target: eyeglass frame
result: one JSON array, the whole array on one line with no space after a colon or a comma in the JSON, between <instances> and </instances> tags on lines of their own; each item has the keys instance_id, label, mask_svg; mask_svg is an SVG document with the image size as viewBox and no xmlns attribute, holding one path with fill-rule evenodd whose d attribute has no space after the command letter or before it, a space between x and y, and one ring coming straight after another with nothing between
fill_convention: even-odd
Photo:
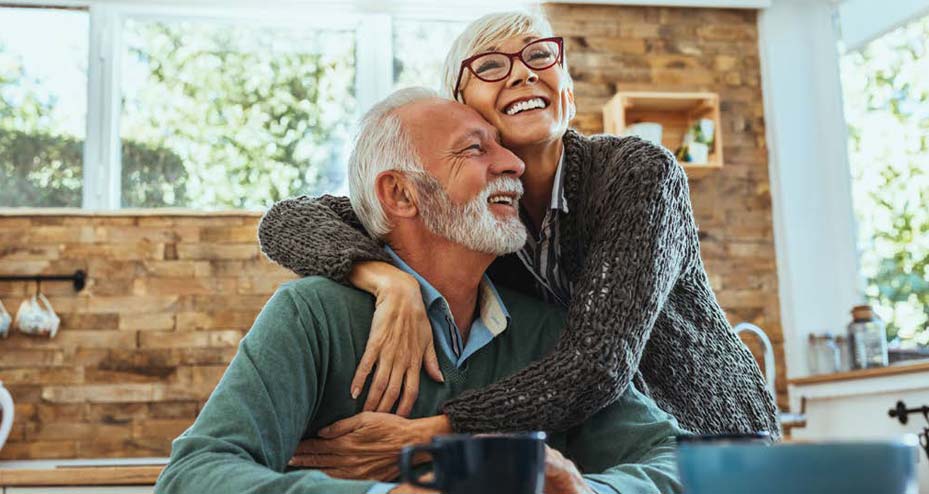
<instances>
[{"instance_id":1,"label":"eyeglass frame","mask_svg":"<svg viewBox=\"0 0 929 494\"><path fill-rule=\"evenodd\" d=\"M519 51L507 53L508 52L493 51L485 52L474 55L462 61L460 65L459 74L457 79L453 97L457 100L460 91L460 84L466 67L475 77L485 82L499 82L509 77L515 64L513 60L515 57L525 66L531 70L546 70L558 64L564 66L564 38L559 36L550 37L537 39L525 44ZM470 65L476 59L493 54L503 55L509 58L509 68L504 76L498 79L489 80L485 79L478 75ZM531 68L522 56L523 51L531 45L543 42L556 42L559 50L558 56L552 64L542 68Z\"/></svg>"}]
</instances>

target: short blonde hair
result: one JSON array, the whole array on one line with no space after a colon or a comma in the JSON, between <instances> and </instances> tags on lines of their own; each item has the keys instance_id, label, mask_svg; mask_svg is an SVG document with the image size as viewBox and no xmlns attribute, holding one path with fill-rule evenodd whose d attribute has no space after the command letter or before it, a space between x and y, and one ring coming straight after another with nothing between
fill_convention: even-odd
<instances>
[{"instance_id":1,"label":"short blonde hair","mask_svg":"<svg viewBox=\"0 0 929 494\"><path fill-rule=\"evenodd\" d=\"M443 70L442 96L461 102L457 94L453 94L458 77L461 63L464 59L487 50L504 40L519 36L532 35L537 35L541 37L549 37L554 36L550 21L540 12L516 11L487 14L469 24L453 43L446 58ZM463 77L460 89L464 88L470 78L470 73L466 73ZM568 74L570 83L573 87L573 82ZM567 74L567 66L565 62L565 70Z\"/></svg>"}]
</instances>

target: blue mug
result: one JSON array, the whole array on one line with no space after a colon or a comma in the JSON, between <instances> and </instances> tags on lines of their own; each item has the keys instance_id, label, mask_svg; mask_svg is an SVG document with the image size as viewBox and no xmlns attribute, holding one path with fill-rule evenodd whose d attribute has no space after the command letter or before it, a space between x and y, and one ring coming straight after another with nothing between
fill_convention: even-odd
<instances>
[{"instance_id":1,"label":"blue mug","mask_svg":"<svg viewBox=\"0 0 929 494\"><path fill-rule=\"evenodd\" d=\"M698 438L680 441L678 447L678 467L685 494L915 494L917 490L916 464L919 450L911 441L881 441L798 443L786 443L770 446L763 443L738 441L702 441Z\"/></svg>"},{"instance_id":2,"label":"blue mug","mask_svg":"<svg viewBox=\"0 0 929 494\"><path fill-rule=\"evenodd\" d=\"M401 451L400 466L402 481L413 485L438 490L446 494L541 494L544 484L545 462L545 443L546 435L543 431L522 433L498 434L473 436L464 434L437 436L430 443L406 447ZM431 454L434 477L433 481L421 481L413 466L413 456L419 453Z\"/></svg>"}]
</instances>

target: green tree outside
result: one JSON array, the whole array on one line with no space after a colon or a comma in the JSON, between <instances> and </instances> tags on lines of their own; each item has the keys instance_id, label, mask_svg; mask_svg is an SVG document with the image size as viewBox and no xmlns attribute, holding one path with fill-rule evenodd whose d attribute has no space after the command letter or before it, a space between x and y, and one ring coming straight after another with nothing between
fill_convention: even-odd
<instances>
[{"instance_id":1,"label":"green tree outside","mask_svg":"<svg viewBox=\"0 0 929 494\"><path fill-rule=\"evenodd\" d=\"M356 116L354 32L208 21L160 22L128 20L122 33L127 49L124 61L121 124L122 207L177 207L197 209L263 209L272 202L294 195L337 191L344 187L344 165L350 127ZM0 177L0 206L81 207L83 140L57 131L54 119L55 97L44 97L31 88L42 86L24 71L23 63L0 46Z\"/></svg>"},{"instance_id":2,"label":"green tree outside","mask_svg":"<svg viewBox=\"0 0 929 494\"><path fill-rule=\"evenodd\" d=\"M858 228L862 270L867 280L866 293L879 314L888 324L888 338L901 340L904 346L929 345L929 200L929 77L929 17L925 17L871 42L862 50L848 53L842 57L841 68L849 135L849 157L853 179L853 195Z\"/></svg>"},{"instance_id":3,"label":"green tree outside","mask_svg":"<svg viewBox=\"0 0 929 494\"><path fill-rule=\"evenodd\" d=\"M41 81L30 79L21 62L3 49L0 44L0 178L0 207L81 207L83 171L83 140L58 132L53 115L56 102L55 97L43 98L33 88L41 85ZM131 192L138 203L157 205L164 204L164 195L168 194L172 198L186 198L184 181L171 182L167 188L158 186L161 177L179 176L184 173L183 162L169 149L153 147L133 141L125 141L122 146L123 189Z\"/></svg>"},{"instance_id":4,"label":"green tree outside","mask_svg":"<svg viewBox=\"0 0 929 494\"><path fill-rule=\"evenodd\" d=\"M354 31L282 28L212 22L157 22L128 20L123 37L129 52L124 64L121 137L172 151L183 163L182 174L147 177L166 191L157 201L149 201L135 193L141 178L123 184L123 205L127 207L173 206L200 209L265 209L271 202L299 194L317 194L337 190L344 181L344 153L356 107L354 92ZM181 183L185 186L185 196L170 196L170 186Z\"/></svg>"}]
</instances>

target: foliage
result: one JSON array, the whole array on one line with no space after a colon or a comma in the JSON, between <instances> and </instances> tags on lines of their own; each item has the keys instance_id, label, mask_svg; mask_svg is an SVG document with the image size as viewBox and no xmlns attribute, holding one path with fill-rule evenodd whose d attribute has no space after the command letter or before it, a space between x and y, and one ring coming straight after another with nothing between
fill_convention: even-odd
<instances>
[{"instance_id":1,"label":"foliage","mask_svg":"<svg viewBox=\"0 0 929 494\"><path fill-rule=\"evenodd\" d=\"M394 20L393 32L394 62L393 66L394 80L394 89L416 85L429 87L437 91L442 92L442 70L446 55L454 40L463 30L466 23L459 21L434 21L418 19Z\"/></svg>"},{"instance_id":2,"label":"foliage","mask_svg":"<svg viewBox=\"0 0 929 494\"><path fill-rule=\"evenodd\" d=\"M861 50L846 54L842 61L842 74L849 128L849 151L863 272L867 279L867 294L888 325L888 337L925 345L929 342L929 208L929 80L925 76L929 71L929 16L880 37Z\"/></svg>"},{"instance_id":3,"label":"foliage","mask_svg":"<svg viewBox=\"0 0 929 494\"><path fill-rule=\"evenodd\" d=\"M176 22L128 22L125 31L128 53L121 136L172 150L182 161L186 173L176 178L185 181L186 197L163 196L164 205L198 208L264 208L270 202L301 193L313 194L336 189L344 181L343 149L354 113L354 40L352 31L293 30L237 25L234 30L221 23ZM139 183L134 180L124 189L123 204L138 207L132 187ZM165 176L163 184L173 181Z\"/></svg>"},{"instance_id":4,"label":"foliage","mask_svg":"<svg viewBox=\"0 0 929 494\"><path fill-rule=\"evenodd\" d=\"M80 207L82 202L83 158L83 140L56 131L53 113L56 101L53 97L44 98L32 87L41 87L41 81L30 80L21 63L8 54L0 47L0 66L0 178L0 206L15 207ZM132 141L124 141L122 147L123 189L129 193L134 203L143 206L155 206L165 204L166 198L183 201L186 197L183 164L178 157L168 149L149 146Z\"/></svg>"},{"instance_id":5,"label":"foliage","mask_svg":"<svg viewBox=\"0 0 929 494\"><path fill-rule=\"evenodd\" d=\"M344 155L349 127L355 116L354 81L354 32L273 26L231 25L226 22L160 22L128 20L122 33L127 47L123 61L120 136L122 140L122 206L129 207L173 206L199 209L232 208L262 209L269 203L293 195L338 191L344 181ZM59 132L55 120L56 97L24 71L22 62L0 49L0 170L0 205L81 206L82 139Z\"/></svg>"},{"instance_id":6,"label":"foliage","mask_svg":"<svg viewBox=\"0 0 929 494\"><path fill-rule=\"evenodd\" d=\"M4 47L0 44L0 178L0 206L81 206L81 159L82 147L80 143L50 135L47 131L51 124L50 115L55 100L44 100L31 88L37 81L28 79L21 61L4 52Z\"/></svg>"}]
</instances>

